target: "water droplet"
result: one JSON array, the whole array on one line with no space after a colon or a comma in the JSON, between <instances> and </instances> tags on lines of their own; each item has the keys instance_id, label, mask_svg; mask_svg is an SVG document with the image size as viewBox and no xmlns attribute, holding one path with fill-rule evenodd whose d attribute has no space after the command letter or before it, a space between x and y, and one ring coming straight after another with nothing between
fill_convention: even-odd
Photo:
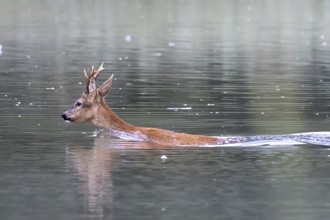
<instances>
[{"instance_id":1,"label":"water droplet","mask_svg":"<svg viewBox=\"0 0 330 220\"><path fill-rule=\"evenodd\" d=\"M159 57L162 56L162 53L153 53L153 56Z\"/></svg>"},{"instance_id":2,"label":"water droplet","mask_svg":"<svg viewBox=\"0 0 330 220\"><path fill-rule=\"evenodd\" d=\"M127 42L131 42L132 40L132 39L131 35L126 35L125 38L126 43Z\"/></svg>"},{"instance_id":3,"label":"water droplet","mask_svg":"<svg viewBox=\"0 0 330 220\"><path fill-rule=\"evenodd\" d=\"M93 137L97 137L97 136L99 132L98 130L97 130L93 132L91 136Z\"/></svg>"},{"instance_id":4,"label":"water droplet","mask_svg":"<svg viewBox=\"0 0 330 220\"><path fill-rule=\"evenodd\" d=\"M175 111L182 110L190 110L193 108L191 107L167 107L166 110L171 110Z\"/></svg>"},{"instance_id":5,"label":"water droplet","mask_svg":"<svg viewBox=\"0 0 330 220\"><path fill-rule=\"evenodd\" d=\"M163 160L164 160L168 159L166 155L162 155L160 158Z\"/></svg>"},{"instance_id":6,"label":"water droplet","mask_svg":"<svg viewBox=\"0 0 330 220\"><path fill-rule=\"evenodd\" d=\"M168 45L170 47L174 47L175 45L175 43L173 42L169 42Z\"/></svg>"}]
</instances>

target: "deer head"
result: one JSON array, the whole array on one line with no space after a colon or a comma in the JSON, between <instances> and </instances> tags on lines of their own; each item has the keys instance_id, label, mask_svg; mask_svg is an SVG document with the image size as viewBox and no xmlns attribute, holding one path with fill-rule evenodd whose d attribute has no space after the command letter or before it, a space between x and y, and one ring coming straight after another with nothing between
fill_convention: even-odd
<instances>
[{"instance_id":1,"label":"deer head","mask_svg":"<svg viewBox=\"0 0 330 220\"><path fill-rule=\"evenodd\" d=\"M93 65L89 76L84 68L84 70L86 85L86 90L75 102L70 108L61 115L64 120L74 122L81 122L93 120L97 113L100 106L105 103L104 97L108 94L111 88L114 75L111 75L102 85L97 88L96 83L96 79L101 71L105 69L102 62L101 66L96 70Z\"/></svg>"}]
</instances>

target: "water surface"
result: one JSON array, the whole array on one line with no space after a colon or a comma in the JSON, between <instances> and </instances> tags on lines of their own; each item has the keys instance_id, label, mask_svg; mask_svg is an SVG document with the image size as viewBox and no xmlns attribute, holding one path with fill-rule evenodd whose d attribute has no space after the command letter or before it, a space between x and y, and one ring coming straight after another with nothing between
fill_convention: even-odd
<instances>
[{"instance_id":1,"label":"water surface","mask_svg":"<svg viewBox=\"0 0 330 220\"><path fill-rule=\"evenodd\" d=\"M104 134L93 136L95 129L91 124L67 124L59 117L84 90L83 70L104 62L108 70L99 76L99 83L115 72L115 81L107 101L116 113L131 124L156 127L182 132L222 136L265 135L327 131L329 122L329 45L329 1L323 1L173 1L15 1L1 1L0 38L0 215L1 219L185 219L327 219L329 215L329 149L323 146L311 145L244 146L211 148L199 148L139 149L145 144L114 139ZM164 154L168 159L162 160Z\"/></svg>"}]
</instances>

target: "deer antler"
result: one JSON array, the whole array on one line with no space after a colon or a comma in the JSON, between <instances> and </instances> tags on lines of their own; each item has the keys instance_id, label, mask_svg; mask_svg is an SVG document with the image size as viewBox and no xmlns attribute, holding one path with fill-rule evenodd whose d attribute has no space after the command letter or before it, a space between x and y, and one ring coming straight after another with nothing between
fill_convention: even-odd
<instances>
[{"instance_id":1,"label":"deer antler","mask_svg":"<svg viewBox=\"0 0 330 220\"><path fill-rule=\"evenodd\" d=\"M87 73L85 68L84 71L86 86L87 86L86 90L88 93L89 83L90 85L90 81L93 77L96 81L96 79L101 71L105 69L103 66L104 62L102 62L100 66L96 71L93 64L91 71L89 75Z\"/></svg>"}]
</instances>

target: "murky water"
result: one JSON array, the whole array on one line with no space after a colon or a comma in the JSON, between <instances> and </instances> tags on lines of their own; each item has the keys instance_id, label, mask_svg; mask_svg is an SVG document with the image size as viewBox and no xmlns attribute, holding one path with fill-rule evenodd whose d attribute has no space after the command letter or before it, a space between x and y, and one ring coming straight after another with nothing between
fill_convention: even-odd
<instances>
[{"instance_id":1,"label":"murky water","mask_svg":"<svg viewBox=\"0 0 330 220\"><path fill-rule=\"evenodd\" d=\"M329 174L330 163L329 148L316 145L241 146L237 147L167 149L141 150L143 144L115 139L104 134L94 137L95 128L88 124L67 124L60 118L60 114L71 105L84 89L83 69L105 62L108 71L99 77L99 83L115 72L114 87L107 100L115 112L131 124L164 128L182 132L229 136L264 135L327 131L329 126L330 87L329 83L330 59L329 1L95 1L15 1L0 1L0 118L0 219L7 219L236 219L328 219L330 212ZM161 159L164 154L168 159Z\"/></svg>"}]
</instances>

